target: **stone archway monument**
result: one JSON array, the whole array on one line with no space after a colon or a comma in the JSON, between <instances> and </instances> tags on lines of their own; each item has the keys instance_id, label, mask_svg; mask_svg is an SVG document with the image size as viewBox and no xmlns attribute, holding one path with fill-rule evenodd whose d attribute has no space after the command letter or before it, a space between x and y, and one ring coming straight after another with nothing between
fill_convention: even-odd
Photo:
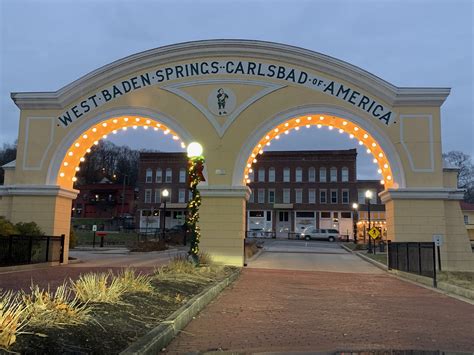
<instances>
[{"instance_id":1,"label":"stone archway monument","mask_svg":"<svg viewBox=\"0 0 474 355\"><path fill-rule=\"evenodd\" d=\"M206 162L206 185L201 186L202 204L201 213L202 249L212 254L217 261L241 266L243 262L243 240L245 233L245 203L250 193L246 183L253 164L273 139L305 125L329 126L356 139L369 150L379 168L385 188L380 197L386 206L388 237L395 241L431 241L433 233L446 236L442 250L442 261L445 269L473 270L474 261L459 205L463 193L456 188L456 171L443 168L441 139L440 108L449 93L448 88L399 88L355 66L315 52L280 44L241 40L211 40L178 44L139 53L117 61L96 70L55 92L13 93L12 98L21 111L16 162L4 167L6 171L5 185L0 188L0 213L15 222L35 220L49 234L69 234L71 202L79 191L74 189L75 173L92 145L121 129L142 127L155 130L182 142L184 146L195 140L203 145Z\"/></svg>"}]
</instances>

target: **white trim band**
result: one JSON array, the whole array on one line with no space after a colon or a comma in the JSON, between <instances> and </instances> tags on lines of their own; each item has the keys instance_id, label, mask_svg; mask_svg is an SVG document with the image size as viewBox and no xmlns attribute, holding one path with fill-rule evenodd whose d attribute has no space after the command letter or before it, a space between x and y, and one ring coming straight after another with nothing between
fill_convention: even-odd
<instances>
[{"instance_id":1,"label":"white trim band","mask_svg":"<svg viewBox=\"0 0 474 355\"><path fill-rule=\"evenodd\" d=\"M199 190L202 197L243 197L248 200L251 192L249 186L239 186L215 185L213 186L199 186Z\"/></svg>"},{"instance_id":2,"label":"white trim band","mask_svg":"<svg viewBox=\"0 0 474 355\"><path fill-rule=\"evenodd\" d=\"M454 188L406 188L402 189L391 189L383 191L379 193L382 203L386 203L393 200L462 200L464 195L464 191L460 189Z\"/></svg>"},{"instance_id":3,"label":"white trim band","mask_svg":"<svg viewBox=\"0 0 474 355\"><path fill-rule=\"evenodd\" d=\"M79 190L72 189L68 189L55 185L7 185L5 186L0 186L0 196L56 196L68 198L75 199L79 193Z\"/></svg>"}]
</instances>

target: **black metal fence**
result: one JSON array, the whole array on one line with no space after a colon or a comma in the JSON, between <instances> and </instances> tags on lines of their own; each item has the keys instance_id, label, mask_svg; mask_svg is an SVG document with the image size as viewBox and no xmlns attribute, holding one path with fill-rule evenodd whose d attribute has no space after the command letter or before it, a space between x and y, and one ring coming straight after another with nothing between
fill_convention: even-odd
<instances>
[{"instance_id":1,"label":"black metal fence","mask_svg":"<svg viewBox=\"0 0 474 355\"><path fill-rule=\"evenodd\" d=\"M275 239L276 237L276 232L274 231L266 231L256 230L254 231L246 231L246 238L268 238Z\"/></svg>"},{"instance_id":2,"label":"black metal fence","mask_svg":"<svg viewBox=\"0 0 474 355\"><path fill-rule=\"evenodd\" d=\"M431 242L392 242L388 241L388 269L394 269L406 272L420 275L432 278L434 287L437 287L436 260L435 243Z\"/></svg>"},{"instance_id":3,"label":"black metal fence","mask_svg":"<svg viewBox=\"0 0 474 355\"><path fill-rule=\"evenodd\" d=\"M65 236L28 236L13 235L9 236L0 236L0 266L10 266L26 264L30 264L48 262L63 262L64 252L64 246Z\"/></svg>"}]
</instances>

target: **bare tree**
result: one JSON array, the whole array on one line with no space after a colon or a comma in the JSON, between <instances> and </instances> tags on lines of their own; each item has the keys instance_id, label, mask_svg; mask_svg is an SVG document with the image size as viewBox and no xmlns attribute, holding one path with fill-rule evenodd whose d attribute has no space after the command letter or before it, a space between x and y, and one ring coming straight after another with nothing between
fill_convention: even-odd
<instances>
[{"instance_id":1,"label":"bare tree","mask_svg":"<svg viewBox=\"0 0 474 355\"><path fill-rule=\"evenodd\" d=\"M459 151L450 151L450 152L443 154L443 158L453 166L459 169L458 178L458 187L466 190L464 197L464 200L467 202L474 203L474 166L469 155Z\"/></svg>"}]
</instances>

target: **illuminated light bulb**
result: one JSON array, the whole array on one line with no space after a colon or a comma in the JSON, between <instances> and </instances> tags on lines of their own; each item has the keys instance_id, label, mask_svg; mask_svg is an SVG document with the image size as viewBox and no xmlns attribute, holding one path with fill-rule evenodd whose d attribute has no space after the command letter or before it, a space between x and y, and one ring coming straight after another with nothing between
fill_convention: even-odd
<instances>
[{"instance_id":1,"label":"illuminated light bulb","mask_svg":"<svg viewBox=\"0 0 474 355\"><path fill-rule=\"evenodd\" d=\"M296 128L294 129L298 131L300 128L301 127L294 127Z\"/></svg>"},{"instance_id":2,"label":"illuminated light bulb","mask_svg":"<svg viewBox=\"0 0 474 355\"><path fill-rule=\"evenodd\" d=\"M280 129L276 128L274 130L275 133L279 132L279 130Z\"/></svg>"},{"instance_id":3,"label":"illuminated light bulb","mask_svg":"<svg viewBox=\"0 0 474 355\"><path fill-rule=\"evenodd\" d=\"M249 175L247 173L245 176L245 179L248 179L249 177Z\"/></svg>"},{"instance_id":4,"label":"illuminated light bulb","mask_svg":"<svg viewBox=\"0 0 474 355\"><path fill-rule=\"evenodd\" d=\"M379 168L377 171L378 174L381 174L382 172L381 168L380 170Z\"/></svg>"},{"instance_id":5,"label":"illuminated light bulb","mask_svg":"<svg viewBox=\"0 0 474 355\"><path fill-rule=\"evenodd\" d=\"M65 176L64 172L62 172L58 175L60 175L60 177L64 177Z\"/></svg>"},{"instance_id":6,"label":"illuminated light bulb","mask_svg":"<svg viewBox=\"0 0 474 355\"><path fill-rule=\"evenodd\" d=\"M112 132L113 134L117 134L117 130L113 130Z\"/></svg>"},{"instance_id":7,"label":"illuminated light bulb","mask_svg":"<svg viewBox=\"0 0 474 355\"><path fill-rule=\"evenodd\" d=\"M320 120L324 120L324 117L322 116L319 117Z\"/></svg>"},{"instance_id":8,"label":"illuminated light bulb","mask_svg":"<svg viewBox=\"0 0 474 355\"><path fill-rule=\"evenodd\" d=\"M75 168L76 171L80 171L80 168L78 167Z\"/></svg>"},{"instance_id":9,"label":"illuminated light bulb","mask_svg":"<svg viewBox=\"0 0 474 355\"><path fill-rule=\"evenodd\" d=\"M376 147L378 145L375 143L376 142L372 143L372 147Z\"/></svg>"},{"instance_id":10,"label":"illuminated light bulb","mask_svg":"<svg viewBox=\"0 0 474 355\"><path fill-rule=\"evenodd\" d=\"M69 152L68 154L69 156L73 156L73 152Z\"/></svg>"},{"instance_id":11,"label":"illuminated light bulb","mask_svg":"<svg viewBox=\"0 0 474 355\"><path fill-rule=\"evenodd\" d=\"M260 144L258 144L258 148L259 148L263 145Z\"/></svg>"},{"instance_id":12,"label":"illuminated light bulb","mask_svg":"<svg viewBox=\"0 0 474 355\"><path fill-rule=\"evenodd\" d=\"M253 158L257 157L256 156L256 154L252 153L251 156Z\"/></svg>"},{"instance_id":13,"label":"illuminated light bulb","mask_svg":"<svg viewBox=\"0 0 474 355\"><path fill-rule=\"evenodd\" d=\"M278 135L274 138L278 140L280 137L280 135Z\"/></svg>"},{"instance_id":14,"label":"illuminated light bulb","mask_svg":"<svg viewBox=\"0 0 474 355\"><path fill-rule=\"evenodd\" d=\"M149 120L150 119L146 120L146 124L150 124L152 122Z\"/></svg>"},{"instance_id":15,"label":"illuminated light bulb","mask_svg":"<svg viewBox=\"0 0 474 355\"><path fill-rule=\"evenodd\" d=\"M328 128L329 130L333 130L334 127L331 125L329 125Z\"/></svg>"},{"instance_id":16,"label":"illuminated light bulb","mask_svg":"<svg viewBox=\"0 0 474 355\"><path fill-rule=\"evenodd\" d=\"M87 134L84 134L82 137L83 139L87 139L88 138Z\"/></svg>"},{"instance_id":17,"label":"illuminated light bulb","mask_svg":"<svg viewBox=\"0 0 474 355\"><path fill-rule=\"evenodd\" d=\"M182 148L186 148L186 146L184 142L181 142L181 146Z\"/></svg>"},{"instance_id":18,"label":"illuminated light bulb","mask_svg":"<svg viewBox=\"0 0 474 355\"><path fill-rule=\"evenodd\" d=\"M268 143L265 145L270 146L271 145L270 142L266 142Z\"/></svg>"},{"instance_id":19,"label":"illuminated light bulb","mask_svg":"<svg viewBox=\"0 0 474 355\"><path fill-rule=\"evenodd\" d=\"M361 141L359 141L359 145L363 145L363 142Z\"/></svg>"},{"instance_id":20,"label":"illuminated light bulb","mask_svg":"<svg viewBox=\"0 0 474 355\"><path fill-rule=\"evenodd\" d=\"M310 128L310 125L308 124L307 123L306 128Z\"/></svg>"},{"instance_id":21,"label":"illuminated light bulb","mask_svg":"<svg viewBox=\"0 0 474 355\"><path fill-rule=\"evenodd\" d=\"M169 128L168 130L167 128L164 132L165 135L169 134L170 132Z\"/></svg>"},{"instance_id":22,"label":"illuminated light bulb","mask_svg":"<svg viewBox=\"0 0 474 355\"><path fill-rule=\"evenodd\" d=\"M156 127L160 127L162 125L158 123L157 122Z\"/></svg>"},{"instance_id":23,"label":"illuminated light bulb","mask_svg":"<svg viewBox=\"0 0 474 355\"><path fill-rule=\"evenodd\" d=\"M128 122L129 118L127 117L125 117L124 120L126 122Z\"/></svg>"},{"instance_id":24,"label":"illuminated light bulb","mask_svg":"<svg viewBox=\"0 0 474 355\"><path fill-rule=\"evenodd\" d=\"M365 133L363 136L364 139L367 139L368 137L367 133L366 135Z\"/></svg>"},{"instance_id":25,"label":"illuminated light bulb","mask_svg":"<svg viewBox=\"0 0 474 355\"><path fill-rule=\"evenodd\" d=\"M351 134L349 135L350 139L353 139L355 137L353 136L355 135Z\"/></svg>"},{"instance_id":26,"label":"illuminated light bulb","mask_svg":"<svg viewBox=\"0 0 474 355\"><path fill-rule=\"evenodd\" d=\"M253 163L257 163L257 159L253 159Z\"/></svg>"},{"instance_id":27,"label":"illuminated light bulb","mask_svg":"<svg viewBox=\"0 0 474 355\"><path fill-rule=\"evenodd\" d=\"M122 130L125 131L127 130L127 127L122 127Z\"/></svg>"},{"instance_id":28,"label":"illuminated light bulb","mask_svg":"<svg viewBox=\"0 0 474 355\"><path fill-rule=\"evenodd\" d=\"M138 122L140 121L140 118L135 118L135 121Z\"/></svg>"},{"instance_id":29,"label":"illuminated light bulb","mask_svg":"<svg viewBox=\"0 0 474 355\"><path fill-rule=\"evenodd\" d=\"M387 180L391 180L393 178L390 176L391 175L387 176Z\"/></svg>"},{"instance_id":30,"label":"illuminated light bulb","mask_svg":"<svg viewBox=\"0 0 474 355\"><path fill-rule=\"evenodd\" d=\"M148 129L148 126L146 125L142 127L146 130Z\"/></svg>"},{"instance_id":31,"label":"illuminated light bulb","mask_svg":"<svg viewBox=\"0 0 474 355\"><path fill-rule=\"evenodd\" d=\"M372 150L368 149L365 151L369 154L372 152L370 151Z\"/></svg>"},{"instance_id":32,"label":"illuminated light bulb","mask_svg":"<svg viewBox=\"0 0 474 355\"><path fill-rule=\"evenodd\" d=\"M317 126L318 129L322 128L322 126L323 125L319 124Z\"/></svg>"},{"instance_id":33,"label":"illuminated light bulb","mask_svg":"<svg viewBox=\"0 0 474 355\"><path fill-rule=\"evenodd\" d=\"M380 154L378 155L381 159L383 157L383 153L379 153Z\"/></svg>"},{"instance_id":34,"label":"illuminated light bulb","mask_svg":"<svg viewBox=\"0 0 474 355\"><path fill-rule=\"evenodd\" d=\"M249 173L253 173L253 169L250 168L249 171Z\"/></svg>"},{"instance_id":35,"label":"illuminated light bulb","mask_svg":"<svg viewBox=\"0 0 474 355\"><path fill-rule=\"evenodd\" d=\"M309 116L307 118L308 121L312 120L312 118L313 117Z\"/></svg>"},{"instance_id":36,"label":"illuminated light bulb","mask_svg":"<svg viewBox=\"0 0 474 355\"><path fill-rule=\"evenodd\" d=\"M296 123L300 123L301 120L298 118L297 120L296 118Z\"/></svg>"},{"instance_id":37,"label":"illuminated light bulb","mask_svg":"<svg viewBox=\"0 0 474 355\"><path fill-rule=\"evenodd\" d=\"M343 133L345 131L343 129L339 129L339 133Z\"/></svg>"},{"instance_id":38,"label":"illuminated light bulb","mask_svg":"<svg viewBox=\"0 0 474 355\"><path fill-rule=\"evenodd\" d=\"M388 164L384 164L385 165L383 166L386 170L388 168Z\"/></svg>"},{"instance_id":39,"label":"illuminated light bulb","mask_svg":"<svg viewBox=\"0 0 474 355\"><path fill-rule=\"evenodd\" d=\"M251 166L250 162L249 164L248 162L247 167L250 168Z\"/></svg>"},{"instance_id":40,"label":"illuminated light bulb","mask_svg":"<svg viewBox=\"0 0 474 355\"><path fill-rule=\"evenodd\" d=\"M247 179L246 182L249 183L252 181L249 179Z\"/></svg>"},{"instance_id":41,"label":"illuminated light bulb","mask_svg":"<svg viewBox=\"0 0 474 355\"><path fill-rule=\"evenodd\" d=\"M90 153L91 151L91 149L89 148L85 150L87 151L85 152Z\"/></svg>"},{"instance_id":42,"label":"illuminated light bulb","mask_svg":"<svg viewBox=\"0 0 474 355\"><path fill-rule=\"evenodd\" d=\"M136 129L137 129L137 126L135 125L131 128Z\"/></svg>"},{"instance_id":43,"label":"illuminated light bulb","mask_svg":"<svg viewBox=\"0 0 474 355\"><path fill-rule=\"evenodd\" d=\"M158 131L158 128L156 127L154 127L154 131Z\"/></svg>"},{"instance_id":44,"label":"illuminated light bulb","mask_svg":"<svg viewBox=\"0 0 474 355\"><path fill-rule=\"evenodd\" d=\"M64 166L68 166L70 164L68 162L64 162L63 164Z\"/></svg>"},{"instance_id":45,"label":"illuminated light bulb","mask_svg":"<svg viewBox=\"0 0 474 355\"><path fill-rule=\"evenodd\" d=\"M94 141L94 143L92 144L97 145L100 143L97 141L98 140Z\"/></svg>"},{"instance_id":46,"label":"illuminated light bulb","mask_svg":"<svg viewBox=\"0 0 474 355\"><path fill-rule=\"evenodd\" d=\"M94 127L93 129L92 127L92 132L96 132L97 130L98 129Z\"/></svg>"},{"instance_id":47,"label":"illuminated light bulb","mask_svg":"<svg viewBox=\"0 0 474 355\"><path fill-rule=\"evenodd\" d=\"M107 123L103 122L105 123L102 123L103 128L104 127L107 127Z\"/></svg>"},{"instance_id":48,"label":"illuminated light bulb","mask_svg":"<svg viewBox=\"0 0 474 355\"><path fill-rule=\"evenodd\" d=\"M381 185L384 185L385 183L384 179L383 181L382 179L380 182Z\"/></svg>"},{"instance_id":49,"label":"illuminated light bulb","mask_svg":"<svg viewBox=\"0 0 474 355\"><path fill-rule=\"evenodd\" d=\"M84 162L85 160L84 156L83 158L82 156L80 159L81 162Z\"/></svg>"},{"instance_id":50,"label":"illuminated light bulb","mask_svg":"<svg viewBox=\"0 0 474 355\"><path fill-rule=\"evenodd\" d=\"M377 163L378 162L377 159L374 158L373 161L373 163Z\"/></svg>"},{"instance_id":51,"label":"illuminated light bulb","mask_svg":"<svg viewBox=\"0 0 474 355\"><path fill-rule=\"evenodd\" d=\"M287 136L288 135L290 131L288 130L284 132Z\"/></svg>"},{"instance_id":52,"label":"illuminated light bulb","mask_svg":"<svg viewBox=\"0 0 474 355\"><path fill-rule=\"evenodd\" d=\"M270 136L268 135L266 135L265 139L268 140L270 139Z\"/></svg>"},{"instance_id":53,"label":"illuminated light bulb","mask_svg":"<svg viewBox=\"0 0 474 355\"><path fill-rule=\"evenodd\" d=\"M342 125L343 123L343 126L346 126L348 124L347 121L343 121Z\"/></svg>"},{"instance_id":54,"label":"illuminated light bulb","mask_svg":"<svg viewBox=\"0 0 474 355\"><path fill-rule=\"evenodd\" d=\"M261 150L260 149L259 154L263 154L263 152L265 151Z\"/></svg>"},{"instance_id":55,"label":"illuminated light bulb","mask_svg":"<svg viewBox=\"0 0 474 355\"><path fill-rule=\"evenodd\" d=\"M354 131L358 131L360 129L357 127L358 126L354 127Z\"/></svg>"},{"instance_id":56,"label":"illuminated light bulb","mask_svg":"<svg viewBox=\"0 0 474 355\"><path fill-rule=\"evenodd\" d=\"M103 135L102 138L105 139L107 138L107 135Z\"/></svg>"},{"instance_id":57,"label":"illuminated light bulb","mask_svg":"<svg viewBox=\"0 0 474 355\"><path fill-rule=\"evenodd\" d=\"M76 182L77 180L76 176L75 178L74 176L72 179L73 182Z\"/></svg>"},{"instance_id":58,"label":"illuminated light bulb","mask_svg":"<svg viewBox=\"0 0 474 355\"><path fill-rule=\"evenodd\" d=\"M75 143L75 147L79 147L81 145L79 143Z\"/></svg>"},{"instance_id":59,"label":"illuminated light bulb","mask_svg":"<svg viewBox=\"0 0 474 355\"><path fill-rule=\"evenodd\" d=\"M113 122L115 124L119 121L117 119L113 119L112 123Z\"/></svg>"}]
</instances>

